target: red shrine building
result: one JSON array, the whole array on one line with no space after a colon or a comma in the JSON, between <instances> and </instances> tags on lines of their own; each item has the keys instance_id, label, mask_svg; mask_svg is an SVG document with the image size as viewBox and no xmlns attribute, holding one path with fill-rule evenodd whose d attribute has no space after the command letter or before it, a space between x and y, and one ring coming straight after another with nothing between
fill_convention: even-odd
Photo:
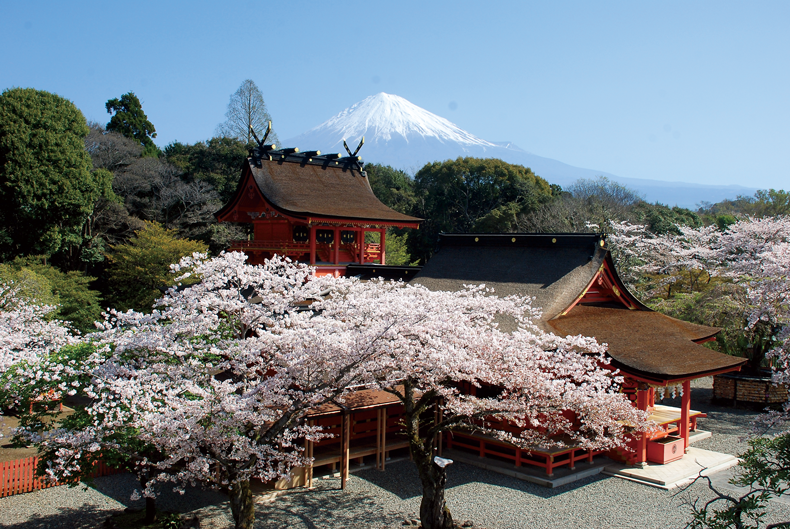
<instances>
[{"instance_id":1,"label":"red shrine building","mask_svg":"<svg viewBox=\"0 0 790 529\"><path fill-rule=\"evenodd\" d=\"M500 296L515 294L534 297L533 305L543 311L537 325L545 331L561 335L585 335L607 345L612 367L619 370L625 381L622 390L639 409L648 412L660 429L652 434L639 436L628 443L631 449L608 453L609 457L631 464L650 462L660 464L680 459L689 445L697 428L697 419L706 415L691 409L691 380L738 370L747 360L717 352L700 345L714 339L721 329L685 322L651 310L634 297L620 280L603 236L593 234L442 234L439 249L413 281L433 290L461 290L464 284L484 284ZM448 441L455 447L461 437L463 446L483 456L489 452L501 458L501 444L483 437L461 434ZM571 450L564 453L547 454L543 462L550 476L552 466L567 465L573 468L576 456ZM659 405L656 396L682 390L681 408ZM521 456L520 451L512 449L505 456L517 463Z\"/></svg>"},{"instance_id":2,"label":"red shrine building","mask_svg":"<svg viewBox=\"0 0 790 529\"><path fill-rule=\"evenodd\" d=\"M345 275L348 264L386 263L386 227L418 228L421 220L392 210L376 198L358 156L322 153L318 151L301 152L297 149L278 149L262 143L250 153L243 168L236 195L215 215L219 222L249 223L253 224L253 237L248 241L233 241L227 251L243 251L248 255L250 264L259 264L276 254L314 265L317 275Z\"/></svg>"},{"instance_id":3,"label":"red shrine building","mask_svg":"<svg viewBox=\"0 0 790 529\"><path fill-rule=\"evenodd\" d=\"M657 431L629 439L629 449L602 454L629 464L650 462L661 464L681 458L696 434L698 420L706 415L692 409L690 380L738 370L746 361L705 348L702 343L714 339L720 329L680 321L651 310L634 297L620 280L603 236L591 234L441 234L438 251L423 268L386 266L386 227L418 228L421 220L394 211L376 199L356 153L345 156L293 149L276 149L261 142L245 161L236 194L216 216L220 222L252 223L254 232L250 240L233 242L228 250L244 251L254 265L276 254L316 266L316 275L332 274L410 280L433 290L461 290L464 284L486 284L498 295L518 294L535 298L533 304L543 311L537 324L545 331L561 335L585 335L607 344L611 364L625 379L622 391L659 426ZM344 487L351 460L360 463L375 456L375 467L382 469L391 454L404 452L408 446L400 431L401 404L389 394L364 389L351 396L344 407L326 405L308 415L308 421L335 435L305 446L306 453L315 460L313 466L339 466ZM438 449L499 460L518 467L538 469L551 477L557 468L574 469L578 462L591 462L598 454L576 448L522 450L488 437L466 432L454 432L444 438ZM683 400L680 408L660 405L658 396L680 388ZM295 483L309 484L312 479L312 466Z\"/></svg>"}]
</instances>

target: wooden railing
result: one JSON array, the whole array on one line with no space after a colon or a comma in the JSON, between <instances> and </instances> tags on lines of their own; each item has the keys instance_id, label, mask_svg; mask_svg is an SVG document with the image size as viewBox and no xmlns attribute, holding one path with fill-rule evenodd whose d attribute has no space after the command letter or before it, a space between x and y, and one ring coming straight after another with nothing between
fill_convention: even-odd
<instances>
[{"instance_id":1,"label":"wooden railing","mask_svg":"<svg viewBox=\"0 0 790 529\"><path fill-rule=\"evenodd\" d=\"M231 248L265 250L281 250L285 252L309 252L310 248L309 243L296 242L281 240L232 240L229 246ZM326 247L329 245L322 243L317 243L316 247Z\"/></svg>"},{"instance_id":2,"label":"wooden railing","mask_svg":"<svg viewBox=\"0 0 790 529\"><path fill-rule=\"evenodd\" d=\"M297 256L310 253L310 246L309 242L295 242L283 240L235 240L230 242L228 249L231 251L236 250L251 250L266 251L286 256ZM364 259L367 264L381 260L381 248L379 243L366 243ZM335 244L316 243L316 253L320 261L331 262ZM358 247L357 243L349 244L340 243L340 249L348 252L354 256L358 256Z\"/></svg>"},{"instance_id":3,"label":"wooden railing","mask_svg":"<svg viewBox=\"0 0 790 529\"><path fill-rule=\"evenodd\" d=\"M541 448L522 449L508 443L480 434L473 434L457 432L452 432L446 443L448 450L459 450L469 453L473 453L481 458L491 458L511 462L517 467L528 465L536 466L544 469L547 476L551 477L555 468L566 465L573 470L576 463L581 461L592 463L594 456L603 452L589 450L573 446L549 449Z\"/></svg>"},{"instance_id":4,"label":"wooden railing","mask_svg":"<svg viewBox=\"0 0 790 529\"><path fill-rule=\"evenodd\" d=\"M45 477L37 476L36 471L39 459L36 455L25 458L0 462L0 498L13 495L51 487L63 484L51 481ZM91 477L98 477L121 473L124 471L108 467L104 462L99 462L94 468Z\"/></svg>"}]
</instances>

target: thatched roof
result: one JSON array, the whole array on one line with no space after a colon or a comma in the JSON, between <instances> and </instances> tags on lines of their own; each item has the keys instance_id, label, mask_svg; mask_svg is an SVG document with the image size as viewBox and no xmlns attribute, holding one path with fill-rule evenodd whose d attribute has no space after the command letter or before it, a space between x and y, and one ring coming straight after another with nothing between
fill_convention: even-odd
<instances>
[{"instance_id":1,"label":"thatched roof","mask_svg":"<svg viewBox=\"0 0 790 529\"><path fill-rule=\"evenodd\" d=\"M365 172L361 170L357 159L349 157L342 158L337 155L319 155L314 152L298 153L290 149L261 151L256 149L243 168L242 178L235 197L215 215L219 218L232 209L242 195L247 192L243 183L248 180L247 172L251 173L252 180L265 199L279 212L287 215L305 218L351 219L361 221L382 222L399 225L404 224L415 225L423 220L402 214L383 204L373 193Z\"/></svg>"},{"instance_id":2,"label":"thatched roof","mask_svg":"<svg viewBox=\"0 0 790 529\"><path fill-rule=\"evenodd\" d=\"M607 343L615 366L630 372L644 375L670 379L699 375L744 364L745 359L722 354L694 343L714 336L720 329L695 324L675 319L657 312L646 310L629 310L625 307L576 305L567 315L548 322L556 334L593 336L601 343Z\"/></svg>"}]
</instances>

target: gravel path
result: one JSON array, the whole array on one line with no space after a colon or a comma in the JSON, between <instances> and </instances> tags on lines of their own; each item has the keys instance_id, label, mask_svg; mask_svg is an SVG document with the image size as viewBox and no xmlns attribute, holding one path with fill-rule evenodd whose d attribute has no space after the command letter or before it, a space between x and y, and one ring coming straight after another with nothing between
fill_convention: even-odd
<instances>
[{"instance_id":1,"label":"gravel path","mask_svg":"<svg viewBox=\"0 0 790 529\"><path fill-rule=\"evenodd\" d=\"M688 500L713 497L704 483L698 483L683 491L665 491L617 478L597 476L557 489L549 489L456 462L449 468L447 502L456 520L470 520L487 529L600 528L651 528L684 527L689 518ZM283 528L400 528L404 519L417 517L420 488L415 468L409 460L390 464L384 474L373 469L353 473L345 492L339 490L339 478L317 479L315 490L295 489L271 501L257 504L256 529ZM66 528L71 529L93 528L103 518L128 506L139 508L143 502L134 503L127 500L136 484L131 476L112 476L95 480L96 489L61 487L0 499L0 527L18 529ZM701 428L714 432L712 438L695 443L695 447L735 454L745 450L739 438L748 432L748 425L757 412L710 406L710 380L695 381L692 399L693 407L708 412L708 418L700 422ZM159 500L162 509L199 513L202 528L221 529L233 527L229 511L223 495L193 489L184 496L166 494ZM790 502L770 503L766 523L790 520ZM667 399L664 404L676 404Z\"/></svg>"}]
</instances>

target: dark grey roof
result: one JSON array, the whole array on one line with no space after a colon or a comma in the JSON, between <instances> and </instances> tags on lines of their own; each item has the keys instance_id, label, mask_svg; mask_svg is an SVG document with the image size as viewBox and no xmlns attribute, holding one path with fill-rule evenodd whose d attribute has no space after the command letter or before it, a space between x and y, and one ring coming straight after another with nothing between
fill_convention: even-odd
<instances>
[{"instance_id":1,"label":"dark grey roof","mask_svg":"<svg viewBox=\"0 0 790 529\"><path fill-rule=\"evenodd\" d=\"M603 263L607 252L600 244L603 239L595 234L551 234L547 235L519 234L441 234L440 239L440 248L412 282L423 285L432 290L454 291L462 289L464 284L483 284L494 289L494 293L499 296L514 294L535 297L533 306L542 308L541 323L556 316L573 303L593 278Z\"/></svg>"},{"instance_id":2,"label":"dark grey roof","mask_svg":"<svg viewBox=\"0 0 790 529\"><path fill-rule=\"evenodd\" d=\"M414 266L390 265L382 265L374 263L367 263L363 264L355 263L350 263L346 268L346 275L359 277L360 279L367 280L379 278L386 280L398 280L409 281L415 277L419 272L422 267Z\"/></svg>"}]
</instances>

